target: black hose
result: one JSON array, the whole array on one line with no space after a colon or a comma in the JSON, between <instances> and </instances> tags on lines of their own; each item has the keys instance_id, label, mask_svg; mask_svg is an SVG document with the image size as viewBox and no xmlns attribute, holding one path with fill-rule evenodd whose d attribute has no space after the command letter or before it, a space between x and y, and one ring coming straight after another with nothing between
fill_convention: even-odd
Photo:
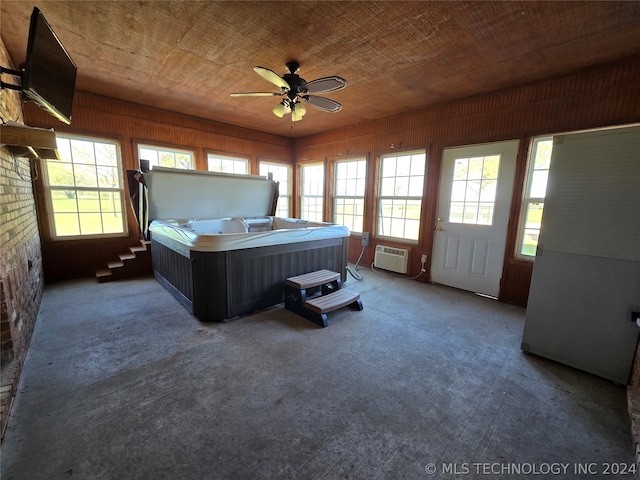
<instances>
[{"instance_id":1,"label":"black hose","mask_svg":"<svg viewBox=\"0 0 640 480\"><path fill-rule=\"evenodd\" d=\"M364 245L358 259L354 265L353 270L348 266L347 265L346 269L353 278L359 281L362 280L362 276L357 272L357 268L360 261L364 253L366 247Z\"/></svg>"}]
</instances>

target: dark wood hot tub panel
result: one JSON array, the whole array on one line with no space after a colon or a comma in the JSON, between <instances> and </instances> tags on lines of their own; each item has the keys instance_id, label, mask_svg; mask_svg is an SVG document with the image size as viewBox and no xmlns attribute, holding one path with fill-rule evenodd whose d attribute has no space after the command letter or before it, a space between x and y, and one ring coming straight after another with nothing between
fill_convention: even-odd
<instances>
[{"instance_id":1,"label":"dark wood hot tub panel","mask_svg":"<svg viewBox=\"0 0 640 480\"><path fill-rule=\"evenodd\" d=\"M190 260L158 242L152 241L154 272L159 281L199 319L205 321L216 321L228 319L284 302L283 283L286 278L321 269L328 269L341 273L342 281L346 280L346 270L348 250L348 237L312 241L220 252L189 252ZM188 304L183 300L188 298Z\"/></svg>"},{"instance_id":2,"label":"dark wood hot tub panel","mask_svg":"<svg viewBox=\"0 0 640 480\"><path fill-rule=\"evenodd\" d=\"M284 290L283 283L286 278L324 268L344 273L347 262L346 255L347 249L341 237L313 242L304 242L228 252L229 264L227 297L229 314L232 317L280 303L284 301Z\"/></svg>"},{"instance_id":3,"label":"dark wood hot tub panel","mask_svg":"<svg viewBox=\"0 0 640 480\"><path fill-rule=\"evenodd\" d=\"M228 312L227 294L228 286L228 252L199 252L191 251L193 274L194 295L193 308L193 314L202 321L229 319Z\"/></svg>"},{"instance_id":4,"label":"dark wood hot tub panel","mask_svg":"<svg viewBox=\"0 0 640 480\"><path fill-rule=\"evenodd\" d=\"M193 283L192 262L188 255L190 251L186 250L180 252L152 239L151 250L152 261L155 278L166 288L192 313L193 291Z\"/></svg>"}]
</instances>

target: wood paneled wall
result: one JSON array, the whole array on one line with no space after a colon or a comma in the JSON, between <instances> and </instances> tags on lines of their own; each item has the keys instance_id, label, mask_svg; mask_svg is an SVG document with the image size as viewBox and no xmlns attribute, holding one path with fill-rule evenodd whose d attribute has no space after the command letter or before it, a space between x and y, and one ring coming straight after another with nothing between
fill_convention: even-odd
<instances>
[{"instance_id":1,"label":"wood paneled wall","mask_svg":"<svg viewBox=\"0 0 640 480\"><path fill-rule=\"evenodd\" d=\"M263 133L134 104L77 91L74 101L72 125L68 126L59 122L32 103L25 104L26 123L31 126L52 127L58 132L73 133L112 139L120 142L124 169L138 169L137 147L138 143L184 148L194 152L197 169L207 170L206 151L219 151L249 159L251 173L258 173L258 159L271 159L293 164L293 139ZM77 240L57 241L50 238L41 180L35 183L41 233L45 281L50 282L93 275L96 269L105 268L106 264L139 240L139 233L132 211L128 211L129 237L92 240Z\"/></svg>"},{"instance_id":2,"label":"wood paneled wall","mask_svg":"<svg viewBox=\"0 0 640 480\"><path fill-rule=\"evenodd\" d=\"M430 266L442 150L446 147L520 139L500 300L526 306L533 263L517 259L514 254L529 142L533 136L640 122L640 56L582 71L566 76L383 119L376 120L295 140L79 92L75 101L72 127L54 123L51 117L31 105L25 109L26 124L37 126L53 126L57 131L110 137L121 141L125 168L137 168L136 142L174 146L195 150L198 169L206 169L205 150L224 152L249 158L252 172L256 174L258 158L273 159L299 165L309 162L324 162L330 173L332 160L359 155L368 157L368 179L365 203L365 231L372 232L371 245L375 245L376 172L380 155L424 148L429 156L425 184L423 221L419 243L411 245L411 266L408 276L419 274L420 254L428 255L427 272ZM85 265L81 275L101 265L101 254L94 249L88 257L82 251L86 242L69 242L68 248L50 240L43 231L43 251L46 281L60 279L61 264L71 258ZM350 244L349 258L355 262L362 248L358 236ZM374 248L368 247L360 265L369 265L373 260ZM325 219L332 220L332 198L326 198ZM100 248L106 256L109 249L119 250L121 246L114 241ZM297 214L300 205L295 200L293 214ZM407 249L400 241L390 243ZM424 274L420 280L428 281Z\"/></svg>"},{"instance_id":3,"label":"wood paneled wall","mask_svg":"<svg viewBox=\"0 0 640 480\"><path fill-rule=\"evenodd\" d=\"M70 126L61 123L31 103L25 104L25 117L30 126L53 127L57 132L74 133L115 139L121 142L124 169L138 169L135 145L139 143L170 146L194 151L197 169L207 169L205 151L217 151L248 158L253 173L257 173L257 158L269 158L292 163L293 139L255 131L222 123L209 121L197 118L82 92L75 93L72 122Z\"/></svg>"},{"instance_id":4,"label":"wood paneled wall","mask_svg":"<svg viewBox=\"0 0 640 480\"><path fill-rule=\"evenodd\" d=\"M515 258L515 247L529 143L533 136L640 122L640 57L633 57L621 62L601 66L562 77L418 111L307 137L296 141L296 163L325 161L327 168L333 159L355 155L366 155L369 159L368 172L377 172L380 155L407 150L426 149L428 156L426 187L423 204L423 221L419 243L412 246L410 277L419 273L421 254L428 254L427 272L430 268L442 150L447 147L520 139L520 143L500 297L505 302L526 306L533 263ZM365 220L364 231L372 232L371 245L375 245L375 175L369 175L365 205ZM351 243L349 258L353 260L357 258L361 249L359 240ZM364 253L362 264L367 265L373 261L374 249L370 246ZM326 221L331 219L331 199L326 200ZM404 247L401 243L390 242L386 238L383 243ZM427 281L427 276L423 275L420 280Z\"/></svg>"}]
</instances>

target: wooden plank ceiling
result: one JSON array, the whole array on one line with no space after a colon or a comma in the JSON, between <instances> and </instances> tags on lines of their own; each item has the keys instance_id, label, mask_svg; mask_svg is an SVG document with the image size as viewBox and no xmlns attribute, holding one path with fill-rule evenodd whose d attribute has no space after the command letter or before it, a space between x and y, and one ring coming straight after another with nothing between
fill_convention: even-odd
<instances>
[{"instance_id":1,"label":"wooden plank ceiling","mask_svg":"<svg viewBox=\"0 0 640 480\"><path fill-rule=\"evenodd\" d=\"M299 137L397 114L563 74L586 67L640 54L640 1L489 1L467 2L398 1L366 2L343 1L249 2L165 1L43 1L38 5L78 66L77 89L284 136ZM331 75L343 76L349 83L345 89L324 95L344 105L339 113L328 113L309 107L303 121L292 123L289 115L280 120L271 113L278 98L233 98L230 92L273 91L272 86L251 69L257 65L285 74L284 63L296 59L301 65L300 76L308 80ZM34 3L2 0L0 31L15 66L24 61L30 16Z\"/></svg>"}]
</instances>

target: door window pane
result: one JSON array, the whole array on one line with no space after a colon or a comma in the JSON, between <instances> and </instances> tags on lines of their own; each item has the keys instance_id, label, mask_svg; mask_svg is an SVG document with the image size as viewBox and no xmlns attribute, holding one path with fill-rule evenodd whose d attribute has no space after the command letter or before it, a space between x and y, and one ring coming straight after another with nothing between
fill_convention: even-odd
<instances>
[{"instance_id":1,"label":"door window pane","mask_svg":"<svg viewBox=\"0 0 640 480\"><path fill-rule=\"evenodd\" d=\"M482 225L492 225L495 200L496 196L500 159L500 155L490 155L488 156L455 159L453 173L449 211L449 222Z\"/></svg>"}]
</instances>

